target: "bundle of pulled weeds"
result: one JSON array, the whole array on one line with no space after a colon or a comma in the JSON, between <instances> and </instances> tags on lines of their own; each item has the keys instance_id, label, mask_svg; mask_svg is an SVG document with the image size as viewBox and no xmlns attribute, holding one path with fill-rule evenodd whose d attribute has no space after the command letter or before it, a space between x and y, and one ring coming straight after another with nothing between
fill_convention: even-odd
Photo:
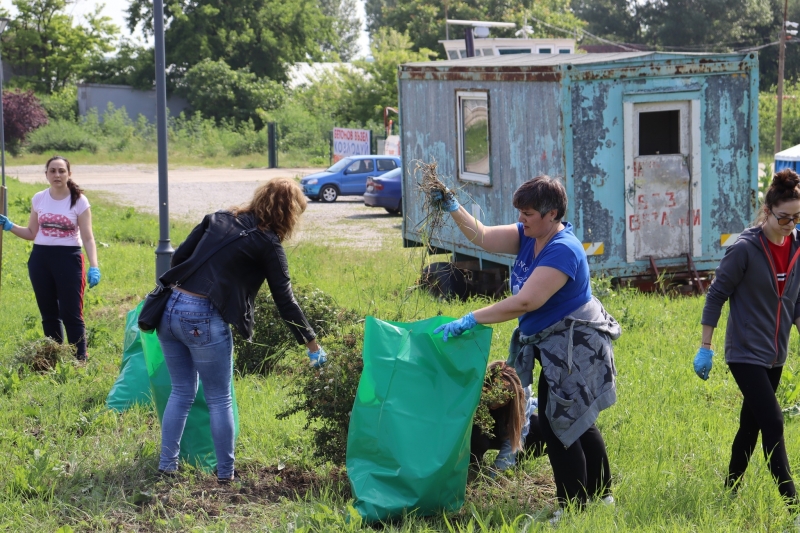
<instances>
[{"instance_id":1,"label":"bundle of pulled weeds","mask_svg":"<svg viewBox=\"0 0 800 533\"><path fill-rule=\"evenodd\" d=\"M49 338L44 338L24 343L20 346L14 355L13 363L21 369L24 367L38 373L45 373L55 368L58 363L74 362L75 347L68 344L61 344Z\"/></svg>"},{"instance_id":2,"label":"bundle of pulled weeds","mask_svg":"<svg viewBox=\"0 0 800 533\"><path fill-rule=\"evenodd\" d=\"M441 204L451 192L439 178L437 174L437 164L435 160L429 163L415 160L414 175L418 178L416 182L417 188L423 199L422 205L423 213L423 218L418 226L419 234L429 246L438 235L444 223L446 213L441 209ZM436 195L437 190L440 194Z\"/></svg>"}]
</instances>

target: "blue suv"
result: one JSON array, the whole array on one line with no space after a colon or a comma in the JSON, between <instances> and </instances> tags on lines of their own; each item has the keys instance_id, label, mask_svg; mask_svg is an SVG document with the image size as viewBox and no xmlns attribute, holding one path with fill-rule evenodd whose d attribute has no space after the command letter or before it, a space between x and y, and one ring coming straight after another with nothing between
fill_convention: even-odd
<instances>
[{"instance_id":1,"label":"blue suv","mask_svg":"<svg viewBox=\"0 0 800 533\"><path fill-rule=\"evenodd\" d=\"M340 196L357 195L363 195L366 191L367 178L381 175L401 166L400 157L394 156L357 155L344 158L337 162L325 171L309 175L301 179L300 183L306 196L314 201L333 202Z\"/></svg>"}]
</instances>

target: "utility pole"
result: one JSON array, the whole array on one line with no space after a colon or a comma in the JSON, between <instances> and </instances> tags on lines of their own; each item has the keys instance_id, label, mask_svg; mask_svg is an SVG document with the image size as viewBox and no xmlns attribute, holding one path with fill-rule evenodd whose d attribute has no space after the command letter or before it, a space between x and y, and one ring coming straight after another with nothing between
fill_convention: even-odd
<instances>
[{"instance_id":1,"label":"utility pole","mask_svg":"<svg viewBox=\"0 0 800 533\"><path fill-rule=\"evenodd\" d=\"M787 24L788 0L784 2L783 21L780 34L779 55L777 94L776 132L775 148L774 151L776 153L780 152L782 148L782 118L783 96L784 67L785 61L785 48L787 32L786 28Z\"/></svg>"}]
</instances>

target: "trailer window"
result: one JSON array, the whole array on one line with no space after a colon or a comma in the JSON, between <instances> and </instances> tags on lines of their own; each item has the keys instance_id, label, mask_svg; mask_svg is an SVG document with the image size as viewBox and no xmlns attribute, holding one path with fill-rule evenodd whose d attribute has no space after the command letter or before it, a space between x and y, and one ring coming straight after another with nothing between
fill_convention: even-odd
<instances>
[{"instance_id":1,"label":"trailer window","mask_svg":"<svg viewBox=\"0 0 800 533\"><path fill-rule=\"evenodd\" d=\"M673 110L639 113L639 156L652 155L680 154L680 110Z\"/></svg>"},{"instance_id":2,"label":"trailer window","mask_svg":"<svg viewBox=\"0 0 800 533\"><path fill-rule=\"evenodd\" d=\"M460 180L472 181L486 184L490 184L490 141L488 92L457 91L458 116L459 173Z\"/></svg>"}]
</instances>

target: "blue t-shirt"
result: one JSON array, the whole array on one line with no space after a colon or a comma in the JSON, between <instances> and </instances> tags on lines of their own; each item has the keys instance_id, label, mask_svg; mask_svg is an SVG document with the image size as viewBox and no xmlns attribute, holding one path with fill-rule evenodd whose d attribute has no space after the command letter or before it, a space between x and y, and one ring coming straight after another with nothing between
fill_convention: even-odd
<instances>
[{"instance_id":1,"label":"blue t-shirt","mask_svg":"<svg viewBox=\"0 0 800 533\"><path fill-rule=\"evenodd\" d=\"M570 223L564 221L565 229L557 233L545 246L538 256L534 257L535 239L525 236L522 223L517 223L520 240L520 250L516 258L511 274L510 282L512 294L517 294L535 268L542 266L552 267L566 274L569 278L564 286L560 289L539 309L523 314L519 319L519 328L524 335L533 335L556 323L586 303L591 299L590 273L587 258L581 242L574 236L573 227Z\"/></svg>"}]
</instances>

